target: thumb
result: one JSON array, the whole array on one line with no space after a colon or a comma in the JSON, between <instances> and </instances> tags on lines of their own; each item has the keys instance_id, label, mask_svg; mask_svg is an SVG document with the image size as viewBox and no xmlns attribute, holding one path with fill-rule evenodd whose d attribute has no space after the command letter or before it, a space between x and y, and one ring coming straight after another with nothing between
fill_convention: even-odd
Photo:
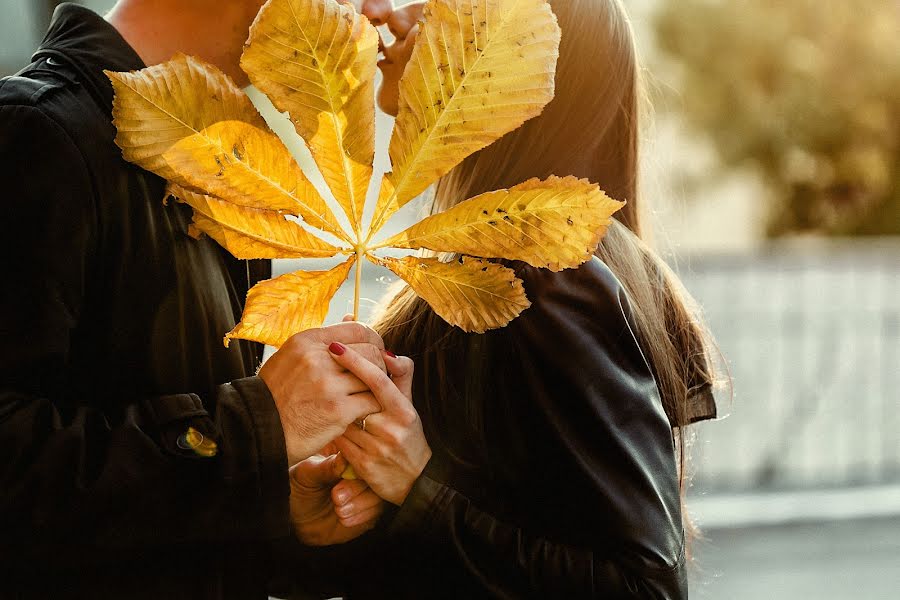
<instances>
[{"instance_id":1,"label":"thumb","mask_svg":"<svg viewBox=\"0 0 900 600\"><path fill-rule=\"evenodd\" d=\"M303 487L315 489L329 487L341 480L341 476L347 465L346 459L340 453L327 457L313 456L299 463L291 469L291 475L294 480Z\"/></svg>"}]
</instances>

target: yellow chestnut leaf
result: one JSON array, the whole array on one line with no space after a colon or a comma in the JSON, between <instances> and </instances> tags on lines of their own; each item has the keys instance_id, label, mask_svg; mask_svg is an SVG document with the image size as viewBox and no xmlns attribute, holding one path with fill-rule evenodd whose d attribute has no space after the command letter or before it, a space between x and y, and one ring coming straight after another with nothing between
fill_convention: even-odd
<instances>
[{"instance_id":1,"label":"yellow chestnut leaf","mask_svg":"<svg viewBox=\"0 0 900 600\"><path fill-rule=\"evenodd\" d=\"M370 232L377 232L391 215L469 155L487 146L541 112L554 95L554 77L561 31L546 0L431 0L424 6L424 22L418 34L411 58L400 83L399 111L389 148L392 170L383 180Z\"/></svg>"},{"instance_id":2,"label":"yellow chestnut leaf","mask_svg":"<svg viewBox=\"0 0 900 600\"><path fill-rule=\"evenodd\" d=\"M463 256L453 262L442 262L436 258L423 258L410 256L400 259L369 259L386 267L409 284L412 289L431 306L434 311L447 322L469 332L483 333L487 330L505 326L530 305L521 282L515 275L513 270L485 260Z\"/></svg>"},{"instance_id":3,"label":"yellow chestnut leaf","mask_svg":"<svg viewBox=\"0 0 900 600\"><path fill-rule=\"evenodd\" d=\"M201 232L212 238L238 259L284 258L328 258L339 252L338 248L318 238L293 221L288 220L284 214L274 211L242 207L211 196L194 192L170 183L166 195L174 196L194 209L194 226Z\"/></svg>"},{"instance_id":4,"label":"yellow chestnut leaf","mask_svg":"<svg viewBox=\"0 0 900 600\"><path fill-rule=\"evenodd\" d=\"M179 141L162 155L177 175L172 181L183 182L194 189L201 189L237 205L253 208L280 210L300 216L312 226L348 240L324 200L309 182L280 140L272 133L235 121L225 121L213 125L196 134Z\"/></svg>"},{"instance_id":5,"label":"yellow chestnut leaf","mask_svg":"<svg viewBox=\"0 0 900 600\"><path fill-rule=\"evenodd\" d=\"M374 76L378 34L352 6L332 0L268 0L254 24L241 63L252 81L288 116L307 145L336 200L349 219L353 232L344 232L327 203L241 91L218 69L197 59L179 55L167 63L132 73L107 73L115 88L114 119L124 157L170 181L169 191L193 208L192 236L206 234L240 259L351 256L328 271L299 271L259 283L250 290L241 321L224 339L241 338L279 346L293 334L322 324L333 296L357 264L354 313L358 314L362 257L394 271L446 321L472 333L505 326L531 304L513 271L485 258L518 260L555 270L575 267L589 258L621 203L607 197L596 185L573 177L534 178L508 189L488 192L424 220L380 244L370 244L373 236L393 213L466 158L538 114L553 97L560 31L547 0L429 0L410 61L400 82L400 110L389 147L392 171L383 177L371 226L364 231L362 217L374 156ZM373 252L386 247L430 250L461 255L457 261L443 262L434 258L379 258ZM309 227L334 235L349 246L339 248L309 231ZM302 217L302 225L286 215Z\"/></svg>"},{"instance_id":6,"label":"yellow chestnut leaf","mask_svg":"<svg viewBox=\"0 0 900 600\"><path fill-rule=\"evenodd\" d=\"M545 180L532 179L508 189L486 193L463 202L441 213L428 217L384 242L382 246L400 248L425 248L440 252L452 252L484 257L520 260L532 265L557 271L578 266L590 258L611 221L613 213L620 209L624 203L613 200L588 181L571 176L563 178L552 176Z\"/></svg>"},{"instance_id":7,"label":"yellow chestnut leaf","mask_svg":"<svg viewBox=\"0 0 900 600\"><path fill-rule=\"evenodd\" d=\"M375 144L374 83L378 33L365 17L356 13L351 5L319 0L272 0L262 9L253 26L241 60L241 66L255 86L267 95L277 109L288 113L299 135L304 139L329 187L355 229L359 229L371 174Z\"/></svg>"},{"instance_id":8,"label":"yellow chestnut leaf","mask_svg":"<svg viewBox=\"0 0 900 600\"><path fill-rule=\"evenodd\" d=\"M298 271L260 282L249 291L242 319L233 330L225 335L225 346L233 338L251 340L279 347L291 336L304 330L321 326L327 314L329 303L347 277L356 259L352 258L328 271Z\"/></svg>"},{"instance_id":9,"label":"yellow chestnut leaf","mask_svg":"<svg viewBox=\"0 0 900 600\"><path fill-rule=\"evenodd\" d=\"M168 62L131 73L105 72L114 88L113 122L117 129L116 142L122 150L125 159L167 179L173 177L161 155L176 142L221 121L243 121L262 130L266 124L245 94L227 77L210 64L193 57L179 55Z\"/></svg>"}]
</instances>

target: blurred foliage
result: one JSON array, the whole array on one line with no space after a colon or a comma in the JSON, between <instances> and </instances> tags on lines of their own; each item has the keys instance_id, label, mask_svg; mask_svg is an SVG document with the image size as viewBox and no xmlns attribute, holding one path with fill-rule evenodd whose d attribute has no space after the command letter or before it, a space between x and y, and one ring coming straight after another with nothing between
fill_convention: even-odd
<instances>
[{"instance_id":1,"label":"blurred foliage","mask_svg":"<svg viewBox=\"0 0 900 600\"><path fill-rule=\"evenodd\" d=\"M661 56L673 69L687 124L692 130L711 139L720 156L722 169L754 166L774 192L768 227L770 235L812 231L839 235L900 234L900 1L890 0L665 0L654 22Z\"/></svg>"}]
</instances>

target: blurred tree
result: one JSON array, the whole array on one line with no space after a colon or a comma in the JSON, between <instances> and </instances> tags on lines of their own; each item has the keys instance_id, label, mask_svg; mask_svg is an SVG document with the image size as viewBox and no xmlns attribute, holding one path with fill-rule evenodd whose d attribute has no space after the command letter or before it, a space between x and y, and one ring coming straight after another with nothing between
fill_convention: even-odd
<instances>
[{"instance_id":1,"label":"blurred tree","mask_svg":"<svg viewBox=\"0 0 900 600\"><path fill-rule=\"evenodd\" d=\"M656 16L655 28L662 59L673 71L688 127L711 140L718 151L723 169L753 166L775 192L768 227L771 235L810 231L840 235L900 234L900 2L895 0L665 0Z\"/></svg>"}]
</instances>

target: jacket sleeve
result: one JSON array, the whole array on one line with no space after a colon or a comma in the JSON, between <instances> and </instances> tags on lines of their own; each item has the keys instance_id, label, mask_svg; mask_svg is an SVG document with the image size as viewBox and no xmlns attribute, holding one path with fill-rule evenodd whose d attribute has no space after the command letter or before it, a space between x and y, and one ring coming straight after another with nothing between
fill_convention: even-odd
<instances>
[{"instance_id":1,"label":"jacket sleeve","mask_svg":"<svg viewBox=\"0 0 900 600\"><path fill-rule=\"evenodd\" d=\"M426 467L391 525L392 535L423 537L457 555L459 563L499 597L676 599L687 597L679 491L672 431L660 401L653 376L634 335L627 298L615 276L597 259L576 270L559 273L526 268L522 275L533 306L509 325L509 341L520 349L527 392L521 402L535 402L535 412L550 425L547 445L560 449L556 468L565 470L565 489L554 490L550 497L562 515L584 515L584 532L578 544L548 538L515 523L485 512ZM524 494L543 480L553 476L536 472L522 486ZM529 440L534 447L545 448L545 440Z\"/></svg>"},{"instance_id":2,"label":"jacket sleeve","mask_svg":"<svg viewBox=\"0 0 900 600\"><path fill-rule=\"evenodd\" d=\"M65 556L66 563L103 561L115 549L146 548L200 540L260 540L289 534L287 465L282 428L271 395L262 380L252 377L221 386L206 398L188 393L157 397L124 398L110 408L89 397L74 397L60 374L71 360L69 351L82 304L95 245L96 217L87 166L67 132L37 107L0 105L0 155L2 162L4 233L0 238L0 262L6 282L0 297L0 520L0 561L39 559L50 565L56 556ZM203 457L186 447L182 435L192 426L219 445L215 456Z\"/></svg>"}]
</instances>

